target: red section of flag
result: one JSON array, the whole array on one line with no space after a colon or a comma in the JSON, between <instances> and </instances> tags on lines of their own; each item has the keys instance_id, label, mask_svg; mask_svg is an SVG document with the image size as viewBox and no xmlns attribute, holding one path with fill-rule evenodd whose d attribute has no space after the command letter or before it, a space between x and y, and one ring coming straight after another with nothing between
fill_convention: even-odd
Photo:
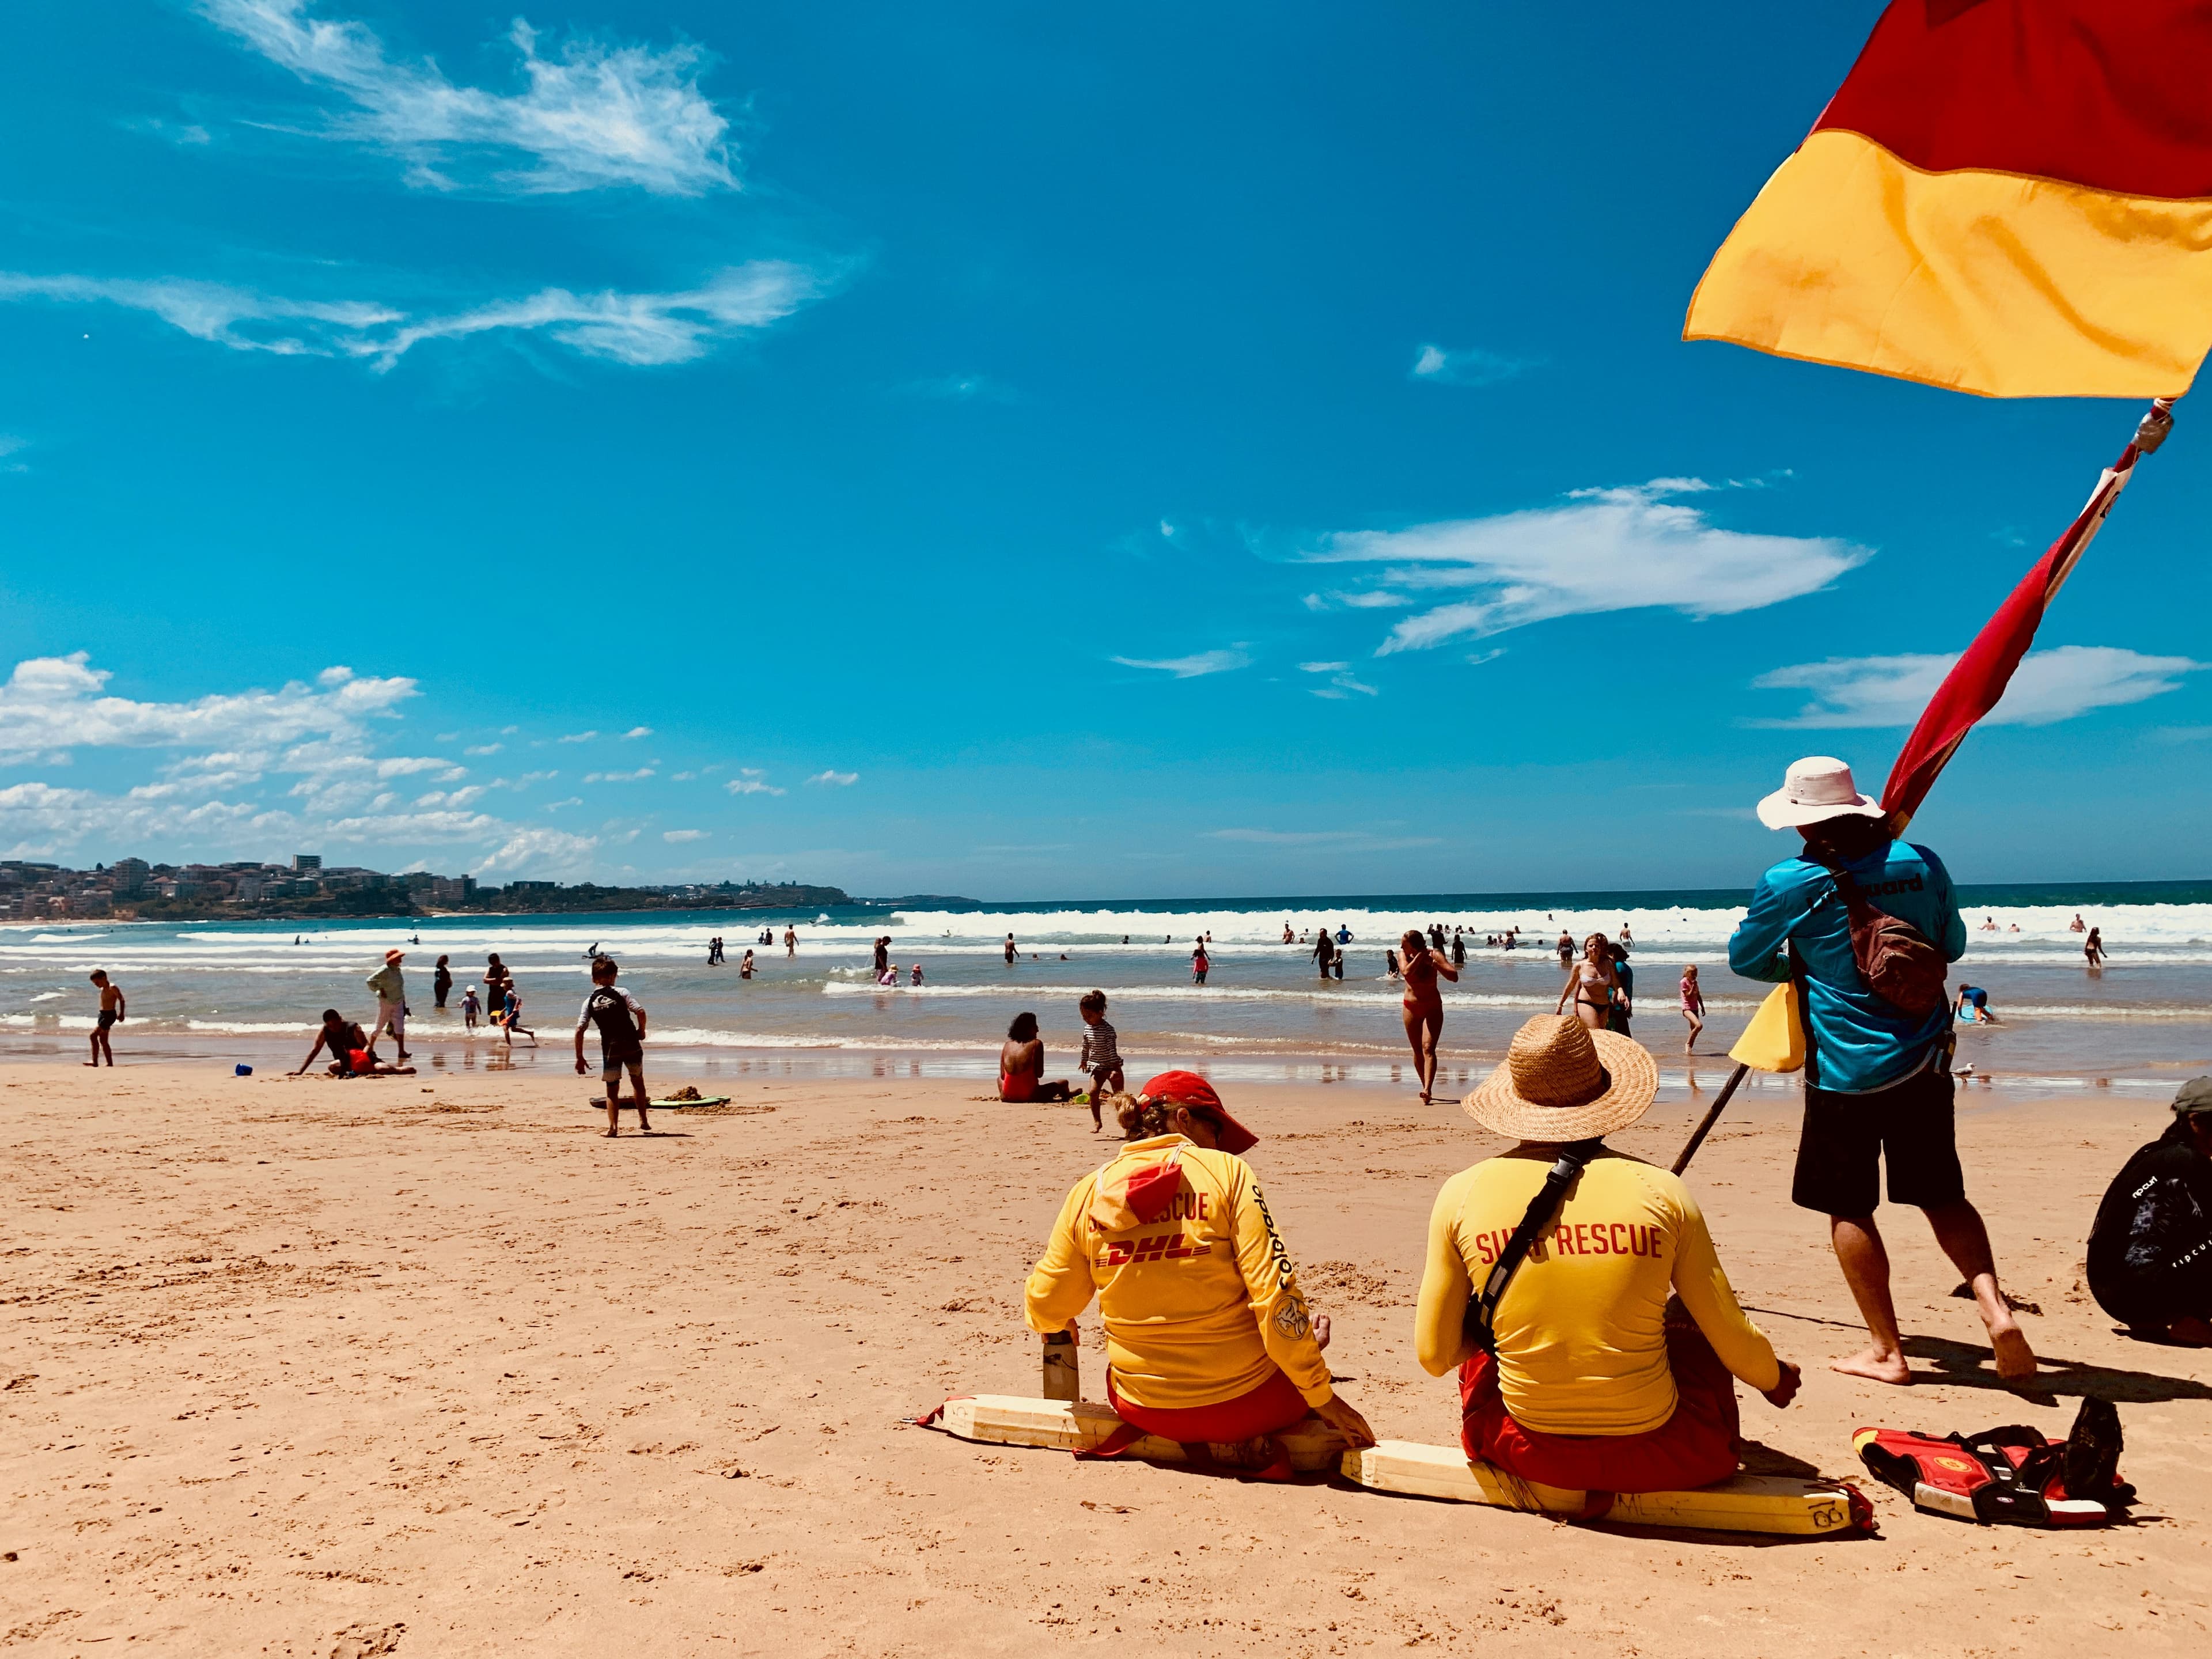
<instances>
[{"instance_id":1,"label":"red section of flag","mask_svg":"<svg viewBox=\"0 0 2212 1659\"><path fill-rule=\"evenodd\" d=\"M1978 169L2028 174L2129 195L2189 198L2212 194L2212 0L1892 0L1847 79L1814 127L1858 132L1923 172Z\"/></svg>"},{"instance_id":2,"label":"red section of flag","mask_svg":"<svg viewBox=\"0 0 2212 1659\"><path fill-rule=\"evenodd\" d=\"M1881 798L1894 830L1900 834L1972 728L1998 703L2034 637L2045 610L2098 531L2130 476L2140 453L2131 442L2104 477L2082 512L2027 574L1979 633L1936 690L1893 765Z\"/></svg>"}]
</instances>

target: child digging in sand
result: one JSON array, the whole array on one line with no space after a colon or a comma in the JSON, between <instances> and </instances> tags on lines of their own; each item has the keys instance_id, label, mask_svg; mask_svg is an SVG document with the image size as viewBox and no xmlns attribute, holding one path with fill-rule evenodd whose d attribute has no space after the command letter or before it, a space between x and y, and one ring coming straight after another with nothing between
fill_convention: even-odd
<instances>
[{"instance_id":1,"label":"child digging in sand","mask_svg":"<svg viewBox=\"0 0 2212 1659\"><path fill-rule=\"evenodd\" d=\"M649 1100L642 1074L642 1046L647 1022L647 1012L631 994L615 985L619 969L613 959L601 956L592 963L592 990L583 1002L574 1034L574 1066L579 1075L586 1073L584 1045L586 1026L596 1024L600 1034L608 1117L607 1138L617 1135L622 1071L628 1070L638 1113L640 1133L649 1133Z\"/></svg>"}]
</instances>

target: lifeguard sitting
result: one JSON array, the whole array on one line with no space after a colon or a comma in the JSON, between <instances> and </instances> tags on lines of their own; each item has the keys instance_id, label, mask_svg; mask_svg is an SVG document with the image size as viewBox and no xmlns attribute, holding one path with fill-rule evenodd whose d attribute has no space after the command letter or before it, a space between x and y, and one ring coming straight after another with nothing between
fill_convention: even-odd
<instances>
[{"instance_id":1,"label":"lifeguard sitting","mask_svg":"<svg viewBox=\"0 0 2212 1659\"><path fill-rule=\"evenodd\" d=\"M1732 1378L1741 1378L1779 1407L1795 1396L1800 1375L1743 1315L1717 1259L1702 1214L1680 1177L1596 1143L1640 1118L1655 1099L1655 1060L1634 1041L1560 1016L1536 1016L1515 1035L1507 1060L1463 1104L1478 1123L1520 1144L1449 1179L1434 1206L1417 1316L1418 1357L1431 1376L1460 1368L1464 1452L1528 1480L1572 1490L1632 1492L1696 1488L1736 1474L1739 1421ZM1492 1326L1496 1353L1484 1352L1465 1327L1472 1290L1488 1278L1562 1151L1573 1145L1589 1158L1496 1304Z\"/></svg>"},{"instance_id":2,"label":"lifeguard sitting","mask_svg":"<svg viewBox=\"0 0 2212 1659\"><path fill-rule=\"evenodd\" d=\"M1127 1425L1186 1445L1207 1443L1244 1446L1243 1462L1278 1478L1289 1474L1288 1459L1270 1437L1314 1413L1357 1448L1374 1443L1364 1418L1334 1393L1312 1319L1253 1172L1239 1155L1258 1139L1228 1113L1209 1083L1191 1073L1173 1071L1152 1079L1138 1096L1115 1097L1127 1144L1106 1167L1077 1182L1063 1203L1049 1244L1026 1283L1026 1322L1039 1334L1074 1333L1076 1317L1097 1295L1109 1350L1108 1400Z\"/></svg>"}]
</instances>

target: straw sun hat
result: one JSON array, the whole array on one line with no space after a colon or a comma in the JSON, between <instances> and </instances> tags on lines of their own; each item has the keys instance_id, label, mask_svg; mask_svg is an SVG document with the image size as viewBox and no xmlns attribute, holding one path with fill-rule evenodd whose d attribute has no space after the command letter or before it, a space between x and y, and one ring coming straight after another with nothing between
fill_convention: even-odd
<instances>
[{"instance_id":1,"label":"straw sun hat","mask_svg":"<svg viewBox=\"0 0 2212 1659\"><path fill-rule=\"evenodd\" d=\"M1571 1016L1541 1014L1527 1020L1512 1039L1507 1059L1462 1103L1469 1116L1494 1133L1523 1140L1563 1143L1602 1136L1635 1121L1652 1105L1657 1085L1656 1062L1644 1048L1629 1038L1607 1030L1591 1031Z\"/></svg>"}]
</instances>

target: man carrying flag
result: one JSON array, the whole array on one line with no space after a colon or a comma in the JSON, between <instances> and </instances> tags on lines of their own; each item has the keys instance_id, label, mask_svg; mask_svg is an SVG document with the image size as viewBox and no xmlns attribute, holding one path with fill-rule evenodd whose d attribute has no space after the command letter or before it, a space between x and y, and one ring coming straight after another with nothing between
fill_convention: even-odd
<instances>
[{"instance_id":1,"label":"man carrying flag","mask_svg":"<svg viewBox=\"0 0 2212 1659\"><path fill-rule=\"evenodd\" d=\"M1985 1224L1966 1196L1954 1139L1951 1016L1942 992L1946 965L1963 956L1967 939L1946 868L1929 849L1897 841L1882 805L1858 793L1847 764L1819 756L1794 763L1781 789L1759 802L1759 818L1771 829L1798 829L1806 849L1766 872L1729 944L1729 963L1736 975L1775 984L1796 980L1805 1024L1805 1112L1792 1189L1793 1203L1829 1216L1833 1249L1872 1339L1867 1350L1833 1363L1834 1370L1898 1385L1912 1380L1901 1348L1886 1249L1875 1219L1881 1164L1887 1163L1889 1200L1923 1210L1940 1244L1971 1285L2002 1378L2033 1376L2037 1362L1999 1288Z\"/></svg>"}]
</instances>

